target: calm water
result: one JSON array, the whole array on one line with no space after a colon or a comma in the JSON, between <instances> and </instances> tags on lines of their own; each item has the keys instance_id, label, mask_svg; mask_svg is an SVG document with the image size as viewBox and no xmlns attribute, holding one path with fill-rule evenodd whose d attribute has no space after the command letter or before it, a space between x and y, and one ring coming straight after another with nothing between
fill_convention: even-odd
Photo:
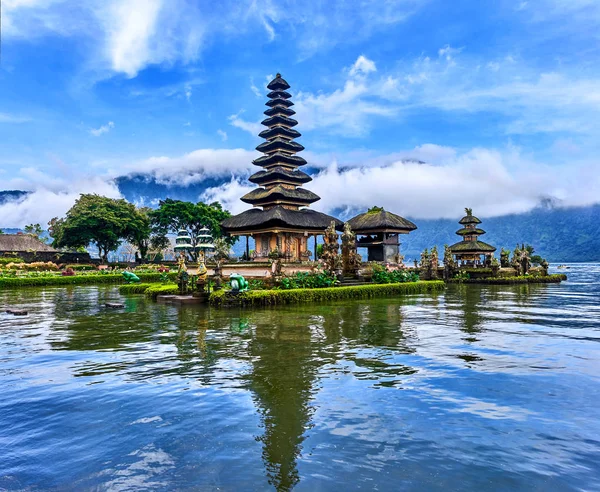
<instances>
[{"instance_id":1,"label":"calm water","mask_svg":"<svg viewBox=\"0 0 600 492\"><path fill-rule=\"evenodd\" d=\"M88 287L0 292L0 306L28 307L30 315L21 319L0 313L0 490L267 490L271 489L320 490L600 490L600 265L571 265L570 281L561 285L504 287L457 286L440 295L247 311L218 311L201 308L178 308L152 304L139 297L126 299L124 312L103 309L104 301L121 299L115 287Z\"/></svg>"}]
</instances>

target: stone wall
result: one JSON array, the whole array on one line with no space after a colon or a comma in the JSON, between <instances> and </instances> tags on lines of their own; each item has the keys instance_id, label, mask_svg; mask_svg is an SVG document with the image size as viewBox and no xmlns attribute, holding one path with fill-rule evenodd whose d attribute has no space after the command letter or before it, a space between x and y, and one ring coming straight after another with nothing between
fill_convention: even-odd
<instances>
[{"instance_id":1,"label":"stone wall","mask_svg":"<svg viewBox=\"0 0 600 492\"><path fill-rule=\"evenodd\" d=\"M80 263L84 264L93 263L99 263L99 260L93 260L88 253L53 252L8 252L0 251L0 256L16 256L29 263L34 262L53 262L59 264L73 264Z\"/></svg>"}]
</instances>

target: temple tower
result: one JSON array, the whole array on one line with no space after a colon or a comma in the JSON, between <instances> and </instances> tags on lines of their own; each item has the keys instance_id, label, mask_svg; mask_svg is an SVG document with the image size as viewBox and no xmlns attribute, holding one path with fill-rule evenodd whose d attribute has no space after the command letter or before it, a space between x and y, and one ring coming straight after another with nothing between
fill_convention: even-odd
<instances>
[{"instance_id":1,"label":"temple tower","mask_svg":"<svg viewBox=\"0 0 600 492\"><path fill-rule=\"evenodd\" d=\"M252 162L262 169L250 176L249 181L259 186L242 197L242 201L251 204L254 208L223 221L222 226L228 234L250 236L255 240L254 260L266 260L276 252L288 261L308 260L314 254L309 251L309 237L315 237L322 234L331 221L335 221L337 228L342 229L342 222L327 215L305 208L321 198L302 186L313 179L299 168L307 164L306 160L297 154L305 148L294 140L302 135L293 128L299 123L291 117L296 114L292 107L291 95L287 90L291 86L278 74L267 86L270 91L268 95L266 118L261 123L267 128L258 135L266 140L255 148L263 155Z\"/></svg>"},{"instance_id":2,"label":"temple tower","mask_svg":"<svg viewBox=\"0 0 600 492\"><path fill-rule=\"evenodd\" d=\"M472 214L472 209L465 208L466 215L458 223L463 227L455 233L463 238L463 240L451 246L450 250L454 256L456 261L459 266L470 266L474 267L481 266L489 266L496 248L484 242L479 240L479 237L487 232L477 226L481 224L481 220L476 217Z\"/></svg>"}]
</instances>

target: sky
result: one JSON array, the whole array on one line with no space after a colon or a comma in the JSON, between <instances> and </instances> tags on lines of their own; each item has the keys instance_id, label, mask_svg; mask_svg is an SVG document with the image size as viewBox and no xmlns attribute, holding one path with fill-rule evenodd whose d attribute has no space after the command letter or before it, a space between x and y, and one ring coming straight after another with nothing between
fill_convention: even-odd
<instances>
[{"instance_id":1,"label":"sky","mask_svg":"<svg viewBox=\"0 0 600 492\"><path fill-rule=\"evenodd\" d=\"M33 192L21 201L0 205L0 226L17 227L63 215L81 192L121 197L115 178L139 174L164 185L197 187L199 200L219 200L236 214L249 207L238 198L253 187L245 180L252 171L267 91L266 84L278 71L289 82L307 160L314 180L306 186L323 198L312 207L321 211L358 212L375 205L412 218L458 217L467 205L482 217L528 211L548 197L560 206L586 205L600 202L600 2L596 0L465 1L429 0L327 1L249 0L2 0L0 87L0 190L18 189Z\"/></svg>"}]
</instances>

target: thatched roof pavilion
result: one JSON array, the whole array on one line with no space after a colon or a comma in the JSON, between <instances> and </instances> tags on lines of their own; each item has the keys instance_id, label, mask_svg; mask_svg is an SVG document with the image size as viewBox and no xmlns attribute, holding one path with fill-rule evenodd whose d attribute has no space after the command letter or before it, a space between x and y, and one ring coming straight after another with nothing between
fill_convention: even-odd
<instances>
[{"instance_id":1,"label":"thatched roof pavilion","mask_svg":"<svg viewBox=\"0 0 600 492\"><path fill-rule=\"evenodd\" d=\"M291 87L279 74L266 86L270 90L267 103L268 109L263 113L268 117L261 122L268 128L259 134L265 141L255 148L264 155L254 160L253 164L263 168L249 177L249 181L260 186L245 195L240 199L256 207L223 221L221 226L230 235L246 236L246 250L248 254L248 237L253 237L255 244L254 260L267 260L270 254L276 251L290 261L307 259L312 255L308 249L308 237L314 237L316 246L316 236L322 235L331 222L335 222L337 228L341 230L343 226L342 222L326 214L304 208L321 199L316 194L302 187L313 179L309 175L297 168L307 164L306 160L296 154L305 148L294 140L302 135L293 128L299 123L291 117L296 113L290 108L294 105L287 90Z\"/></svg>"},{"instance_id":2,"label":"thatched roof pavilion","mask_svg":"<svg viewBox=\"0 0 600 492\"><path fill-rule=\"evenodd\" d=\"M399 253L399 235L409 233L418 228L414 223L400 216L387 211L380 207L373 207L366 212L358 215L349 220L348 223L357 237L357 247L366 247L368 250L368 261L395 261Z\"/></svg>"},{"instance_id":3,"label":"thatched roof pavilion","mask_svg":"<svg viewBox=\"0 0 600 492\"><path fill-rule=\"evenodd\" d=\"M47 253L57 252L57 250L41 241L36 237L30 234L17 233L19 234L0 234L0 255L7 253L36 252L49 252Z\"/></svg>"}]
</instances>

